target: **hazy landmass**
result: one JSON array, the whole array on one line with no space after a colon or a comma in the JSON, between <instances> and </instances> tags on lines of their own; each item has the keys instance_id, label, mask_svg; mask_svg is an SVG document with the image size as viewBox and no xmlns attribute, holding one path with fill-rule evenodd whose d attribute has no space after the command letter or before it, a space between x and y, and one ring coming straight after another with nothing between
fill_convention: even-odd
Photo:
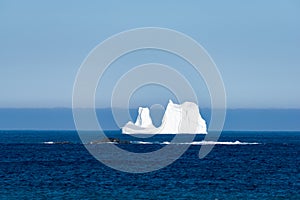
<instances>
[{"instance_id":1,"label":"hazy landmass","mask_svg":"<svg viewBox=\"0 0 300 200\"><path fill-rule=\"evenodd\" d=\"M293 131L300 130L300 125L299 121L300 117L300 109L228 109L227 112L224 130L262 130L277 131L282 130ZM3 108L0 111L0 129L26 130L30 129L39 130L75 130L71 108L47 108L33 109ZM97 109L96 112L102 128L106 130L119 130L119 128L114 121L111 109L109 108L105 108L101 109ZM202 116L209 125L210 119L210 109L204 108L200 110ZM136 119L137 115L137 109L130 109L129 111L133 119ZM116 109L117 112L127 112L126 109ZM125 118L124 124L127 122Z\"/></svg>"}]
</instances>

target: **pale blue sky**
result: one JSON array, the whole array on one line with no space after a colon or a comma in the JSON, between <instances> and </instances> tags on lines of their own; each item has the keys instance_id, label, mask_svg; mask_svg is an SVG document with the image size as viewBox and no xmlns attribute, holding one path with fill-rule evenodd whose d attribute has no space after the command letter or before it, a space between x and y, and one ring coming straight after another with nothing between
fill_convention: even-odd
<instances>
[{"instance_id":1,"label":"pale blue sky","mask_svg":"<svg viewBox=\"0 0 300 200\"><path fill-rule=\"evenodd\" d=\"M217 65L223 78L227 94L228 108L300 108L300 2L295 0L267 1L183 1L179 3L172 1L123 1L108 1L104 3L97 1L66 2L60 1L0 1L0 107L71 107L72 88L78 68L86 56L95 46L108 37L121 31L134 28L152 26L174 29L190 36L202 45L209 53ZM136 54L136 58L127 59L129 65L140 64L146 61L159 61L180 65L170 56L165 56L162 60L156 52L151 52L145 56ZM154 94L147 96L145 91L141 93L140 103L144 104L157 102ZM118 63L106 79L113 79L115 74L121 73L120 66L125 63ZM203 105L207 107L207 94L203 88ZM98 106L105 108L109 98L100 102Z\"/></svg>"}]
</instances>

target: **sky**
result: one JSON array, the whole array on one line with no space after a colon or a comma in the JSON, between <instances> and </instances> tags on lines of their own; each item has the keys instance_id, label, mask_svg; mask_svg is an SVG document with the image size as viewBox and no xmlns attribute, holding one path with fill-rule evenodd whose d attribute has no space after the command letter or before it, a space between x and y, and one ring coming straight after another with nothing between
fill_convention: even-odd
<instances>
[{"instance_id":1,"label":"sky","mask_svg":"<svg viewBox=\"0 0 300 200\"><path fill-rule=\"evenodd\" d=\"M0 0L0 108L39 108L72 107L72 91L77 72L81 64L91 50L102 41L115 34L130 29L144 27L160 27L172 29L183 33L191 37L204 47L216 64L222 76L226 91L228 108L300 108L300 12L300 2L295 0L265 1L184 1L178 2L170 1L107 1L13 1ZM97 93L97 107L110 107L110 94L115 81L130 67L147 62L167 63L178 68L187 64L174 56L156 51L142 51L128 56L117 61L107 74L99 88L104 87L102 92ZM136 91L132 97L131 106L154 104L171 97L173 93L154 86L149 86ZM196 83L195 89L200 103L203 107L209 107L210 103L209 95L201 78L197 77L190 71L183 72L191 82Z\"/></svg>"}]
</instances>

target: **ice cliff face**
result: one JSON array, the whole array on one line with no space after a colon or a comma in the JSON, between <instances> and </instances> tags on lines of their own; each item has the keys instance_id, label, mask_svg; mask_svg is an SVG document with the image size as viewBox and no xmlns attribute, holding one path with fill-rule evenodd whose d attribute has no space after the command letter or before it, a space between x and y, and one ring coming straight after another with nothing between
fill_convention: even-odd
<instances>
[{"instance_id":1,"label":"ice cliff face","mask_svg":"<svg viewBox=\"0 0 300 200\"><path fill-rule=\"evenodd\" d=\"M137 119L135 123L129 122L122 128L122 132L128 134L144 133L155 134L167 134L190 133L194 133L205 134L207 133L205 120L200 115L198 106L194 103L190 102L186 102L180 105L178 104L174 104L170 99L163 117L161 126L157 128L153 126L151 118L149 109L140 107L139 110Z\"/></svg>"}]
</instances>

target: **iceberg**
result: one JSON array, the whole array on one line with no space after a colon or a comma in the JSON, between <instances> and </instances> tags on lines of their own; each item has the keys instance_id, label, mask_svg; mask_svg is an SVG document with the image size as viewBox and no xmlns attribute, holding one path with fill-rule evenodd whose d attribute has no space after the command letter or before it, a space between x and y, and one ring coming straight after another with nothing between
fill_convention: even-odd
<instances>
[{"instance_id":1,"label":"iceberg","mask_svg":"<svg viewBox=\"0 0 300 200\"><path fill-rule=\"evenodd\" d=\"M181 134L179 133L188 134L207 134L206 121L201 117L198 105L192 102L185 102L182 104L175 104L170 99L162 120L161 126L156 127L152 124L152 120L150 114L149 108L145 107L139 107L138 111L138 115L135 123L129 121L122 129L122 133L127 134Z\"/></svg>"}]
</instances>

